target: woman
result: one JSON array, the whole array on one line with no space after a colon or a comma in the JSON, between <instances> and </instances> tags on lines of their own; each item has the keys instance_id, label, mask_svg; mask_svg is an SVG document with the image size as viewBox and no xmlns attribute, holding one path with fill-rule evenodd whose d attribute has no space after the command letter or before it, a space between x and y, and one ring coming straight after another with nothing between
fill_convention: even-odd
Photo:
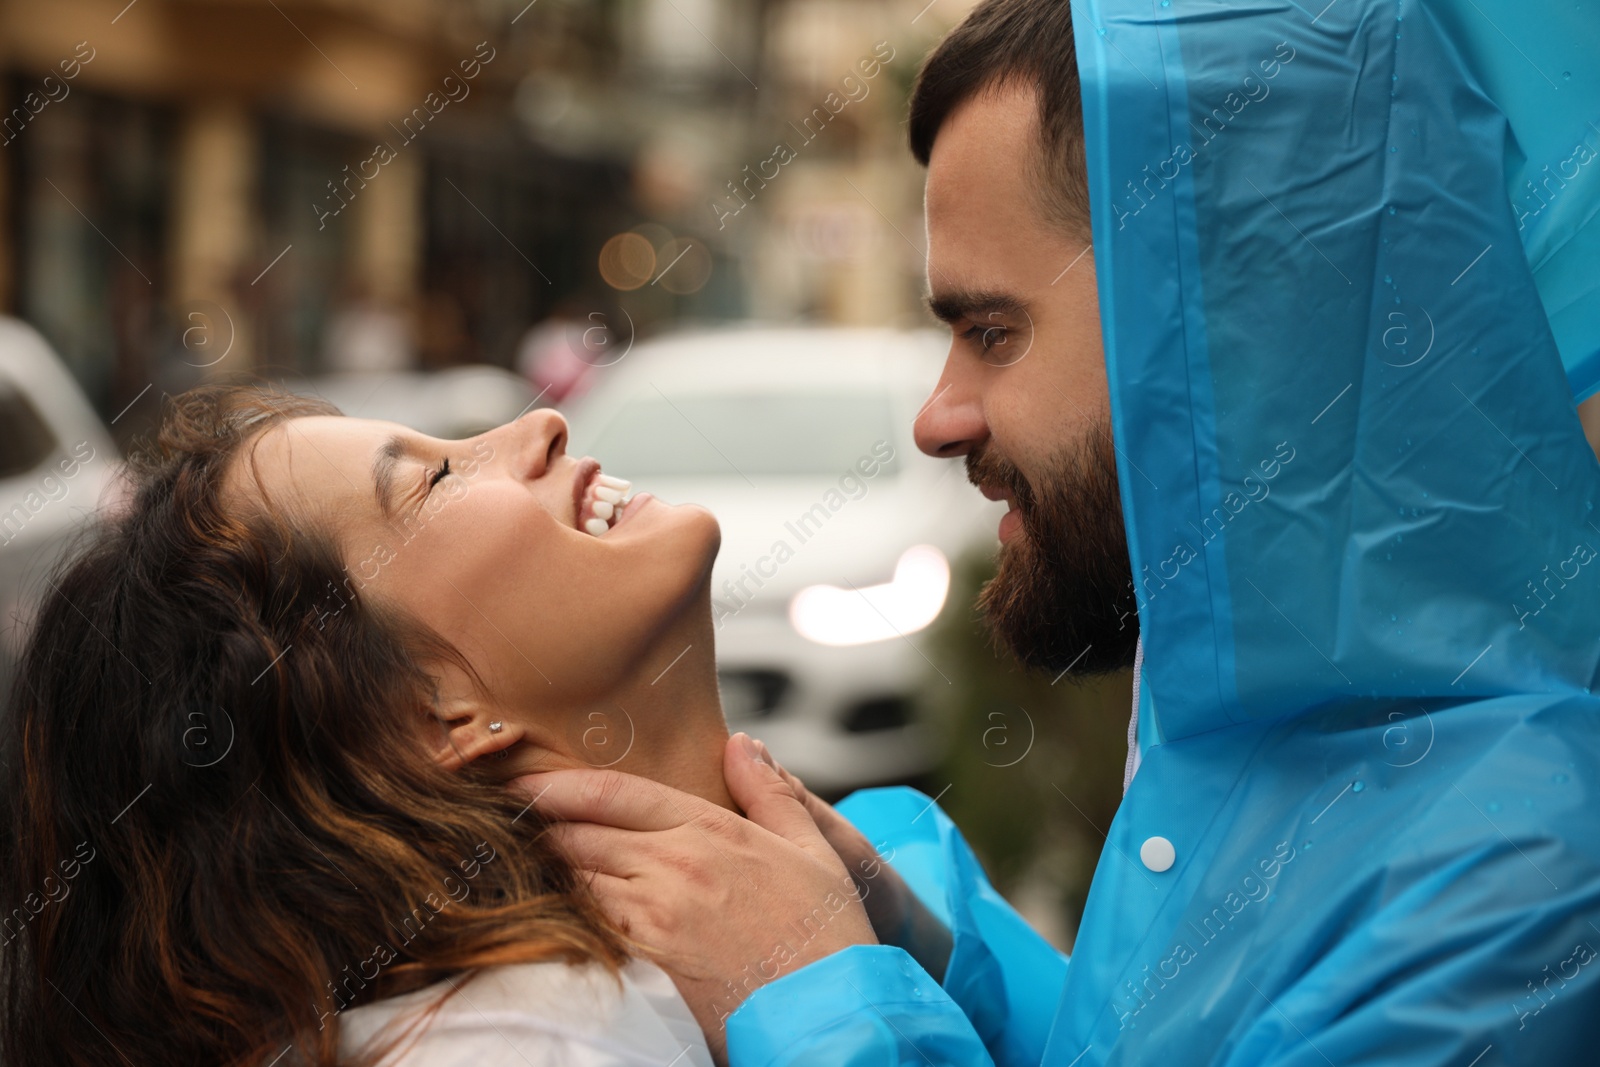
<instances>
[{"instance_id":1,"label":"woman","mask_svg":"<svg viewBox=\"0 0 1600 1067\"><path fill-rule=\"evenodd\" d=\"M706 510L665 504L565 454L566 423L542 410L466 442L441 442L395 425L345 418L323 402L241 387L205 387L174 399L153 445L134 461L131 502L99 526L52 583L23 662L4 734L3 1061L11 1063L392 1063L711 1063L707 1043L670 979L608 921L526 797L505 788L515 775L567 766L614 765L734 809L722 772L727 733L717 695L708 578L720 531ZM844 920L870 928L858 903Z\"/></svg>"}]
</instances>

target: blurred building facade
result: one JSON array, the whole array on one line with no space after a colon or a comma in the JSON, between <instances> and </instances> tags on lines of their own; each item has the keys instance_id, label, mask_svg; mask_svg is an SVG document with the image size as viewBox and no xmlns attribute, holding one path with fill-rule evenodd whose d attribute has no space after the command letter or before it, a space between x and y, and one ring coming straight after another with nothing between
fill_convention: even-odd
<instances>
[{"instance_id":1,"label":"blurred building facade","mask_svg":"<svg viewBox=\"0 0 1600 1067\"><path fill-rule=\"evenodd\" d=\"M557 308L630 337L684 320L747 317L893 325L917 318L922 269L921 176L904 148L905 95L921 55L970 3L822 0L54 0L47 5L0 0L0 311L29 320L56 346L105 418L147 424L157 399L216 370L311 374L352 367L401 369L480 361L512 366L526 332Z\"/></svg>"}]
</instances>

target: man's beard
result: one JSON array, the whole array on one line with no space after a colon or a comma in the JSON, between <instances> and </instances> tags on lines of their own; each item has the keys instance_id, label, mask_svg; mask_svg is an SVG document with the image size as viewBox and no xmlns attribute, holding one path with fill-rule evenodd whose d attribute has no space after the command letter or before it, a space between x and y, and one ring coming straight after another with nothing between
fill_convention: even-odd
<instances>
[{"instance_id":1,"label":"man's beard","mask_svg":"<svg viewBox=\"0 0 1600 1067\"><path fill-rule=\"evenodd\" d=\"M967 475L974 484L1009 490L1020 513L1021 526L1001 548L997 573L983 588L976 603L992 631L1026 667L1089 676L1132 667L1139 630L1124 522L1121 511L1112 432L1103 418L1090 426L1087 435L1050 459L1035 488L989 444L967 456Z\"/></svg>"}]
</instances>

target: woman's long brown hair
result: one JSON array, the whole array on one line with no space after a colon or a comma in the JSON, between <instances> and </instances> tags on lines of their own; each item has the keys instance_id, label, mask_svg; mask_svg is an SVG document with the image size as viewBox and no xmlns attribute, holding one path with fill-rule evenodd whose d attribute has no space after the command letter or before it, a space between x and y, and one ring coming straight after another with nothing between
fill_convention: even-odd
<instances>
[{"instance_id":1,"label":"woman's long brown hair","mask_svg":"<svg viewBox=\"0 0 1600 1067\"><path fill-rule=\"evenodd\" d=\"M419 740L435 684L423 665L460 658L436 633L360 597L330 539L270 515L240 516L224 508L219 491L225 470L257 432L287 417L338 413L326 404L250 386L199 388L170 401L156 439L133 461L131 505L100 523L51 577L15 683L10 714L0 732L0 1056L7 1064L337 1064L340 1011L491 965L543 960L600 961L614 974L627 959L627 942L604 918L575 868L554 848L539 812L472 767L452 774L429 761Z\"/></svg>"}]
</instances>

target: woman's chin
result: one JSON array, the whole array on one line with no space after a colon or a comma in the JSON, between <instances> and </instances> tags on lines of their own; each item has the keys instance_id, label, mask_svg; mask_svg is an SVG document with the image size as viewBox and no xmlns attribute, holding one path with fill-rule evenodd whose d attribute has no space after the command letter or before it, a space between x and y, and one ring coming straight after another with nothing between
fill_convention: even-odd
<instances>
[{"instance_id":1,"label":"woman's chin","mask_svg":"<svg viewBox=\"0 0 1600 1067\"><path fill-rule=\"evenodd\" d=\"M710 575L721 544L721 528L713 512L697 504L668 504L653 497L640 502L636 497L631 512L605 535L604 543L618 554L610 558L628 575L636 595L630 602L630 614L634 623L647 620L648 642L656 639L663 630L676 627L698 599L709 604Z\"/></svg>"},{"instance_id":2,"label":"woman's chin","mask_svg":"<svg viewBox=\"0 0 1600 1067\"><path fill-rule=\"evenodd\" d=\"M694 588L709 587L710 575L721 544L721 534L720 525L714 514L700 505L684 504L672 509L681 513L675 517L683 525L686 569L691 570L695 578Z\"/></svg>"},{"instance_id":3,"label":"woman's chin","mask_svg":"<svg viewBox=\"0 0 1600 1067\"><path fill-rule=\"evenodd\" d=\"M619 547L630 542L645 541L672 547L674 556L680 549L686 557L704 561L704 567L708 570L720 547L721 538L720 525L712 512L697 504L669 504L647 493L639 493L604 538Z\"/></svg>"},{"instance_id":4,"label":"woman's chin","mask_svg":"<svg viewBox=\"0 0 1600 1067\"><path fill-rule=\"evenodd\" d=\"M689 518L693 520L703 539L704 547L703 553L706 558L708 568L720 549L721 539L720 523L712 512L702 506L694 504L687 504L681 506L689 511Z\"/></svg>"}]
</instances>

